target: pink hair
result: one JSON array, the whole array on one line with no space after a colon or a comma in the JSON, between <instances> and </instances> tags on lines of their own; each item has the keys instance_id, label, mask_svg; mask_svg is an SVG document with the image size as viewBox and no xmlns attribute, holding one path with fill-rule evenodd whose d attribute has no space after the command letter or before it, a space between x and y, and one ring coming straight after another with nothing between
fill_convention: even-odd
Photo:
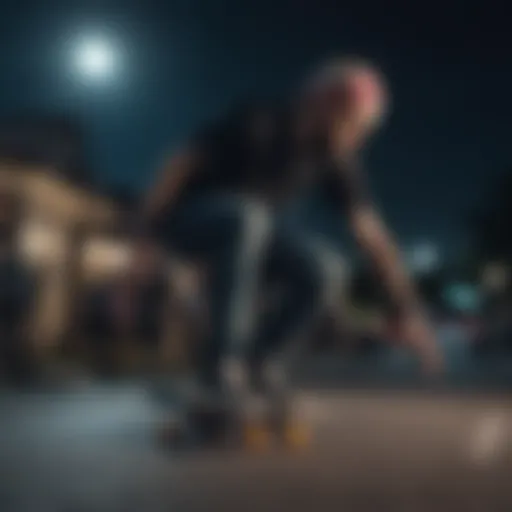
<instances>
[{"instance_id":1,"label":"pink hair","mask_svg":"<svg viewBox=\"0 0 512 512\"><path fill-rule=\"evenodd\" d=\"M389 96L386 82L381 72L372 64L361 59L353 58L330 61L320 68L307 83L305 91L307 95L320 93L331 88L344 89L351 97L353 101L364 102L369 102L374 110L371 121L372 124L379 125L384 119L389 110Z\"/></svg>"}]
</instances>

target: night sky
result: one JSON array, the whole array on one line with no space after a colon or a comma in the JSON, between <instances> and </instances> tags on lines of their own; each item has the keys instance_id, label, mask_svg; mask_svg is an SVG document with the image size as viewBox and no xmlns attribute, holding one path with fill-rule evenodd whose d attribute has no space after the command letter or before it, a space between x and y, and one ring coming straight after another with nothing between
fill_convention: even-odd
<instances>
[{"instance_id":1,"label":"night sky","mask_svg":"<svg viewBox=\"0 0 512 512\"><path fill-rule=\"evenodd\" d=\"M405 241L428 239L450 251L463 237L467 214L477 204L494 177L510 165L512 66L512 39L504 8L501 13L495 2L416 2L405 2L400 7L390 2L358 0L353 4L323 0L270 1L172 0L165 2L55 2L38 0L5 3L0 18L1 114L31 107L78 112L86 120L95 172L103 182L127 183L137 188L147 183L162 152L171 150L199 126L237 100L252 95L281 93L291 86L320 59L342 53L358 54L375 60L388 75L394 99L393 113L387 127L369 148L367 160L374 192L393 226ZM122 66L116 79L107 84L78 82L71 70L70 48L78 36L100 35L122 49Z\"/></svg>"}]
</instances>

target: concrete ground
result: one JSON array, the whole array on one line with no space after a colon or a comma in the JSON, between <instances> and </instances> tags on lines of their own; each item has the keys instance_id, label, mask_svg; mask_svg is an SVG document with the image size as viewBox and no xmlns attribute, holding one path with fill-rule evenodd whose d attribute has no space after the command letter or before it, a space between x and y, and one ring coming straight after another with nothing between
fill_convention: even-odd
<instances>
[{"instance_id":1,"label":"concrete ground","mask_svg":"<svg viewBox=\"0 0 512 512\"><path fill-rule=\"evenodd\" d=\"M90 384L80 389L50 394L5 394L0 397L0 512L128 512L262 511L319 512L323 511L400 512L447 511L488 512L512 510L512 400L505 397L431 396L408 393L340 391L306 392L301 396L300 411L311 423L315 434L314 445L304 454L237 454L219 453L180 455L160 450L153 442L154 429L165 414L140 383L103 386Z\"/></svg>"}]
</instances>

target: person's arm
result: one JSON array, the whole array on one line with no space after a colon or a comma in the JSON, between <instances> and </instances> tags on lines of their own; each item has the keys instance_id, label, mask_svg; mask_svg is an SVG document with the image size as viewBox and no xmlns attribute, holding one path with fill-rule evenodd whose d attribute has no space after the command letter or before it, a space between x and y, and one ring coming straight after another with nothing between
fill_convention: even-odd
<instances>
[{"instance_id":1,"label":"person's arm","mask_svg":"<svg viewBox=\"0 0 512 512\"><path fill-rule=\"evenodd\" d=\"M179 198L181 192L186 183L197 170L201 157L197 149L186 149L165 160L152 187L143 199L138 211L134 220L134 244L130 268L136 267L143 256L144 250L148 244L158 245L159 229L164 218L169 215Z\"/></svg>"},{"instance_id":2,"label":"person's arm","mask_svg":"<svg viewBox=\"0 0 512 512\"><path fill-rule=\"evenodd\" d=\"M401 327L401 333L408 344L417 351L427 371L437 371L441 365L441 360L433 331L430 326L421 301L411 278L402 259L400 251L387 225L369 197L361 171L351 165L335 164L334 169L339 193L338 200L342 202L349 222L349 226L360 248L371 262L391 299L395 315Z\"/></svg>"},{"instance_id":3,"label":"person's arm","mask_svg":"<svg viewBox=\"0 0 512 512\"><path fill-rule=\"evenodd\" d=\"M398 313L417 311L421 308L416 291L403 263L400 252L389 229L375 207L370 197L366 179L359 165L356 153L358 145L353 143L354 140L364 141L365 137L361 137L360 128L345 120L332 126L329 132L329 145L331 157L331 166L329 176L336 198L343 207L348 218L350 228L363 252L368 256L389 294L394 307Z\"/></svg>"},{"instance_id":4,"label":"person's arm","mask_svg":"<svg viewBox=\"0 0 512 512\"><path fill-rule=\"evenodd\" d=\"M419 313L422 308L414 285L408 273L394 238L382 217L369 201L351 205L348 214L349 226L359 246L372 263L378 275L382 281L390 297L395 312L400 316L412 313Z\"/></svg>"},{"instance_id":5,"label":"person's arm","mask_svg":"<svg viewBox=\"0 0 512 512\"><path fill-rule=\"evenodd\" d=\"M132 329L133 317L133 310L138 292L137 277L138 269L147 264L146 259L148 244L158 251L159 239L159 227L164 216L168 215L177 201L182 190L188 179L195 173L199 163L200 156L198 151L188 149L178 153L165 161L154 184L144 198L133 222L133 244L131 257L116 298L117 303L116 314L121 331L127 336Z\"/></svg>"},{"instance_id":6,"label":"person's arm","mask_svg":"<svg viewBox=\"0 0 512 512\"><path fill-rule=\"evenodd\" d=\"M138 213L137 226L138 230L137 235L141 236L149 234L145 230L151 231L152 227L159 222L161 216L167 214L172 208L178 199L184 185L197 169L201 157L197 149L185 149L165 160L159 171L155 182L146 195L143 200Z\"/></svg>"}]
</instances>

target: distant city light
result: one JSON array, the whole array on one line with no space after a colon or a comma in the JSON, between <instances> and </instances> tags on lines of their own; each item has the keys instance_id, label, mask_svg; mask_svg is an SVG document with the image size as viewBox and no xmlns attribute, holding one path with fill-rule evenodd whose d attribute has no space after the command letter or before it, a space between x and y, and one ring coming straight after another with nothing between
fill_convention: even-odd
<instances>
[{"instance_id":1,"label":"distant city light","mask_svg":"<svg viewBox=\"0 0 512 512\"><path fill-rule=\"evenodd\" d=\"M510 268L506 265L498 263L490 263L484 267L482 278L482 284L485 290L492 292L499 292L505 289L509 285L511 277Z\"/></svg>"},{"instance_id":2,"label":"distant city light","mask_svg":"<svg viewBox=\"0 0 512 512\"><path fill-rule=\"evenodd\" d=\"M411 268L414 272L421 273L428 273L433 271L438 266L440 258L439 251L433 244L427 243L423 243L414 247L409 253L408 261Z\"/></svg>"},{"instance_id":3,"label":"distant city light","mask_svg":"<svg viewBox=\"0 0 512 512\"><path fill-rule=\"evenodd\" d=\"M444 290L444 298L448 305L458 311L468 313L478 311L481 305L481 297L476 286L468 283L453 283Z\"/></svg>"}]
</instances>

